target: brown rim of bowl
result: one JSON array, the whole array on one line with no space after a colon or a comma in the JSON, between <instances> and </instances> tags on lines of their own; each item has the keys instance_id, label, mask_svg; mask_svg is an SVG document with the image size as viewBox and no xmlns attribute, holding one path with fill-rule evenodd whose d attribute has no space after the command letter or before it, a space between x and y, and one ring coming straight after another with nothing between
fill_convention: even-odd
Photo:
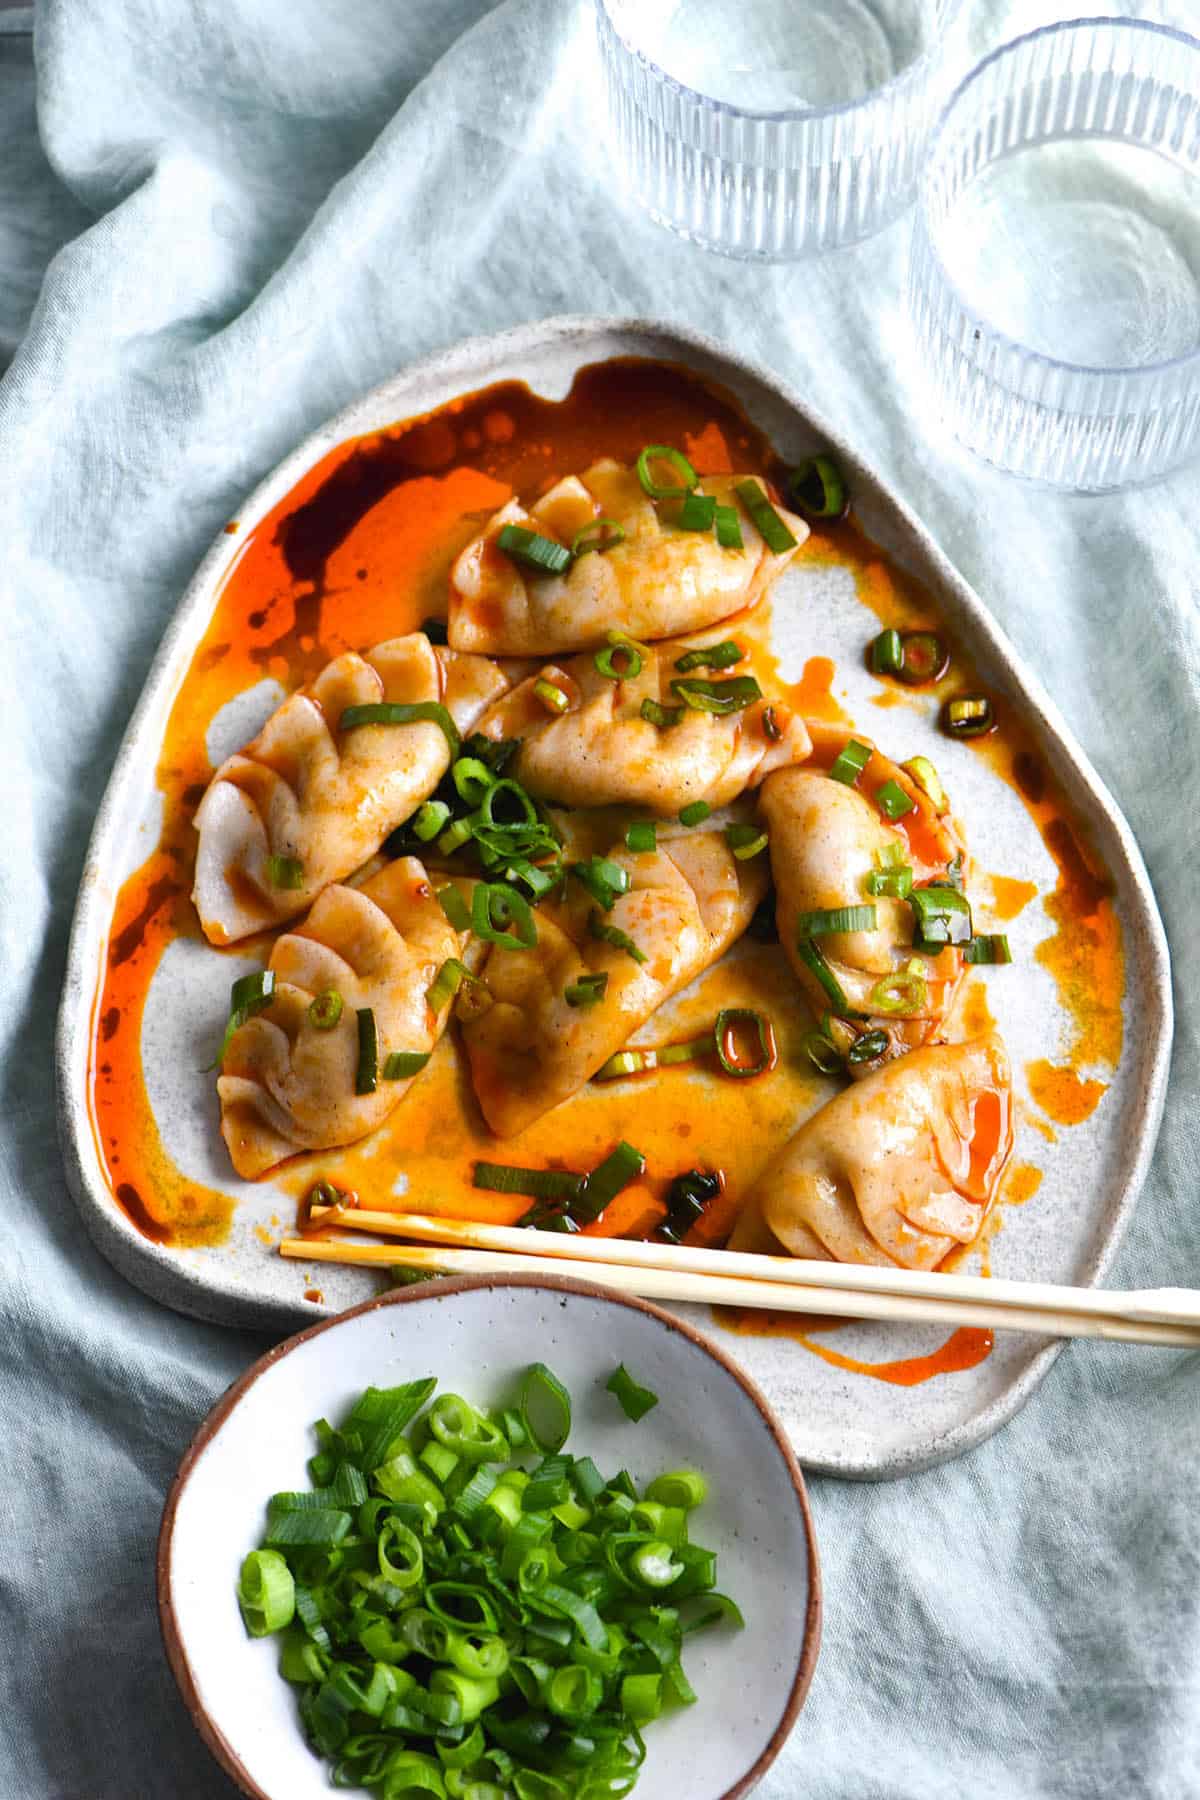
<instances>
[{"instance_id":1,"label":"brown rim of bowl","mask_svg":"<svg viewBox=\"0 0 1200 1800\"><path fill-rule=\"evenodd\" d=\"M436 1284L390 1291L315 1324L272 1347L225 1391L199 1426L184 1455L166 1499L156 1548L156 1577L159 1624L167 1660L193 1723L212 1755L249 1800L275 1800L253 1780L203 1704L176 1623L169 1576L170 1552L179 1499L198 1459L248 1389L275 1363L304 1343L352 1318L385 1306L415 1304L475 1290L503 1287L558 1290L642 1311L703 1349L731 1375L760 1413L785 1463L804 1522L808 1561L808 1603L799 1662L784 1710L765 1748L750 1769L720 1796L718 1800L738 1800L752 1789L775 1760L798 1715L811 1683L821 1639L822 1597L819 1560L804 1478L790 1443L761 1391L724 1351L691 1324L642 1299L574 1278L510 1274L501 1276L478 1275L440 1278Z\"/></svg>"}]
</instances>

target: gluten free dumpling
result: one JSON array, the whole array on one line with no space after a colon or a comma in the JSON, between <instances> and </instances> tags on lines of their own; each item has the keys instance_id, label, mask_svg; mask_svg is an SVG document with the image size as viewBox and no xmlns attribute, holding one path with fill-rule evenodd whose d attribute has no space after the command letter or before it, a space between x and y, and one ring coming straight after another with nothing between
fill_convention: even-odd
<instances>
[{"instance_id":1,"label":"gluten free dumpling","mask_svg":"<svg viewBox=\"0 0 1200 1800\"><path fill-rule=\"evenodd\" d=\"M768 885L764 858L737 862L720 833L695 831L646 853L611 848L608 858L628 873L631 887L605 912L572 880L562 901L537 909L537 945L529 951L493 947L481 971L492 1005L462 1027L476 1095L488 1125L500 1137L512 1137L577 1091L661 1004L719 957L745 930ZM566 993L587 976L605 976L602 997L593 1005L571 1005ZM593 935L593 922L623 934L636 947L637 955Z\"/></svg>"},{"instance_id":2,"label":"gluten free dumpling","mask_svg":"<svg viewBox=\"0 0 1200 1800\"><path fill-rule=\"evenodd\" d=\"M325 886L357 870L433 790L450 764L448 734L433 720L364 725L343 732L338 725L347 707L385 703L435 703L445 707L461 733L508 687L508 677L491 661L432 646L424 633L414 633L379 645L364 655L348 652L329 663L313 683L287 697L253 740L219 767L195 816L199 839L193 897L206 937L221 945L301 914Z\"/></svg>"},{"instance_id":3,"label":"gluten free dumpling","mask_svg":"<svg viewBox=\"0 0 1200 1800\"><path fill-rule=\"evenodd\" d=\"M754 604L796 552L771 553L734 491L737 475L702 477L697 491L737 510L744 548L723 549L713 531L683 530L670 521L671 502L656 504L642 489L636 471L605 458L579 476L566 477L528 510L515 498L507 503L462 552L451 569L448 641L462 651L541 656L603 644L606 631L615 627L637 638L660 638L698 630ZM579 556L563 576L537 575L524 571L494 541L506 525L518 525L570 548L579 530L603 517L620 525L626 537L611 550ZM798 517L777 508L799 547L809 530Z\"/></svg>"},{"instance_id":4,"label":"gluten free dumpling","mask_svg":"<svg viewBox=\"0 0 1200 1800\"><path fill-rule=\"evenodd\" d=\"M324 889L304 922L275 941L268 966L276 977L270 1005L241 1024L227 1045L218 1082L222 1132L238 1175L253 1179L294 1153L353 1143L374 1130L404 1097L416 1076L386 1080L384 1070L389 1053L431 1053L445 1025L448 1007L435 1014L426 995L444 961L459 954L460 939L443 912L420 861L400 857L357 889L335 884ZM378 1080L372 1093L355 1092L360 1058L358 1010L373 1011L378 1049ZM331 1029L321 1029L309 1012L314 999L331 993L341 997L341 1011Z\"/></svg>"},{"instance_id":5,"label":"gluten free dumpling","mask_svg":"<svg viewBox=\"0 0 1200 1800\"><path fill-rule=\"evenodd\" d=\"M745 1200L745 1226L734 1234L732 1248L767 1248L762 1227L792 1255L928 1270L937 1266L953 1248L973 1242L994 1200L1012 1145L1010 1067L1003 1041L994 1033L971 1042L925 1047L889 1064L847 1089L812 1116L761 1176Z\"/></svg>"},{"instance_id":6,"label":"gluten free dumpling","mask_svg":"<svg viewBox=\"0 0 1200 1800\"><path fill-rule=\"evenodd\" d=\"M720 807L761 782L772 771L804 760L812 747L805 722L780 701L767 695L725 716L681 704L671 682L700 680L716 686L747 679L730 668L714 673L699 667L681 675L675 665L697 642L679 639L630 652L609 647L599 655L613 667L638 669L635 674L615 680L604 674L592 652L545 666L488 710L478 727L484 736L522 741L510 771L536 796L572 808L624 803L670 816L697 800ZM677 712L677 723L663 726L641 716L646 700ZM546 681L567 698L562 713L550 713L536 689Z\"/></svg>"}]
</instances>

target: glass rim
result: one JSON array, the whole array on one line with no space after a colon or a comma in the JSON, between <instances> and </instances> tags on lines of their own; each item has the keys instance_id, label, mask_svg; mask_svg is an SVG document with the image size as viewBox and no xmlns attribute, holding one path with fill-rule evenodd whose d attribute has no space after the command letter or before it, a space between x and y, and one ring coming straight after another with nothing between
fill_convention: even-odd
<instances>
[{"instance_id":1,"label":"glass rim","mask_svg":"<svg viewBox=\"0 0 1200 1800\"><path fill-rule=\"evenodd\" d=\"M928 191L952 117L970 90L992 65L1042 38L1072 35L1101 26L1111 34L1166 37L1200 55L1200 39L1172 26L1120 16L1104 15L1057 21L1036 28L996 48L972 67L948 98L928 141L917 186L913 232L921 234L942 283L952 296L960 312L982 322L992 343L1018 354L1028 366L1099 381L1116 376L1149 381L1171 371L1200 367L1200 340L1193 349L1173 357L1137 364L1081 363L1039 352L990 322L990 318L965 297L929 227ZM1084 141L1137 144L1137 140L1091 132ZM1200 86L1179 91L1192 94L1200 107ZM1195 172L1200 180L1200 163Z\"/></svg>"},{"instance_id":2,"label":"glass rim","mask_svg":"<svg viewBox=\"0 0 1200 1800\"><path fill-rule=\"evenodd\" d=\"M941 50L936 40L909 64L886 81L857 98L832 105L775 109L744 108L692 88L664 69L625 35L613 17L612 0L595 0L596 8L625 52L658 80L676 93L718 114L734 119L781 125L816 120L832 119L865 110L883 98L899 94L904 88L917 85L917 79L924 76ZM939 24L946 28L965 10L968 0L939 0Z\"/></svg>"}]
</instances>

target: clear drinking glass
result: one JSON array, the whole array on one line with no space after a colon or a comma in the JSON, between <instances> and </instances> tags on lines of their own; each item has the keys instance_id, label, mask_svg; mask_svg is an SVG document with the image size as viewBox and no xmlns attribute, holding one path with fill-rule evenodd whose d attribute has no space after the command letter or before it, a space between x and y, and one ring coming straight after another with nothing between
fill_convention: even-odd
<instances>
[{"instance_id":1,"label":"clear drinking glass","mask_svg":"<svg viewBox=\"0 0 1200 1800\"><path fill-rule=\"evenodd\" d=\"M861 239L890 222L911 199L929 129L966 59L953 53L963 0L692 0L597 0L598 30L611 118L633 193L661 224L711 248L744 259L785 260Z\"/></svg>"},{"instance_id":2,"label":"clear drinking glass","mask_svg":"<svg viewBox=\"0 0 1200 1800\"><path fill-rule=\"evenodd\" d=\"M1156 24L1104 18L1046 27L1003 47L979 65L953 96L932 140L920 185L909 274L909 307L939 409L963 442L1001 468L1044 482L1092 492L1163 474L1200 448L1200 41Z\"/></svg>"}]
</instances>

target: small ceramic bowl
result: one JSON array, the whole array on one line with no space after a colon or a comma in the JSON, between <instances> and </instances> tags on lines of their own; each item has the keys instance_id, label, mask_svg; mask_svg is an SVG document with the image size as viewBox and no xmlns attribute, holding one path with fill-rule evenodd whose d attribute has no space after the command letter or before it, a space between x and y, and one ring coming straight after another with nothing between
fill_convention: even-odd
<instances>
[{"instance_id":1,"label":"small ceramic bowl","mask_svg":"<svg viewBox=\"0 0 1200 1800\"><path fill-rule=\"evenodd\" d=\"M760 1392L692 1326L650 1305L582 1283L512 1276L453 1279L390 1293L299 1334L268 1352L222 1397L199 1429L180 1466L164 1510L156 1560L160 1619L168 1660L196 1726L223 1768L252 1800L328 1800L327 1770L303 1738L293 1693L278 1674L275 1643L246 1637L234 1594L241 1560L260 1540L270 1493L306 1485L314 1419L338 1419L363 1389L428 1375L482 1404L497 1404L531 1360L547 1361L573 1395L571 1447L606 1467L627 1467L640 1483L671 1467L695 1466L708 1476L711 1492L697 1520L696 1539L718 1551L720 1587L738 1600L747 1622L743 1633L719 1627L690 1639L685 1664L699 1702L654 1725L636 1800L729 1800L748 1792L775 1758L804 1701L819 1647L821 1602L817 1555L802 1475L786 1439ZM603 1385L620 1361L659 1396L659 1405L635 1426Z\"/></svg>"}]
</instances>

